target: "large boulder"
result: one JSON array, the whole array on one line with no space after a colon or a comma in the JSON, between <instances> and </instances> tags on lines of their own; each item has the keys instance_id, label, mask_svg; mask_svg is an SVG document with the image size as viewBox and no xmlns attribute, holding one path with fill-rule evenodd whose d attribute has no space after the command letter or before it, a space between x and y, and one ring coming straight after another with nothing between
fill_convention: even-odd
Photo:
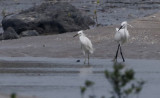
<instances>
[{"instance_id":1,"label":"large boulder","mask_svg":"<svg viewBox=\"0 0 160 98\"><path fill-rule=\"evenodd\" d=\"M2 25L4 30L5 30L9 27L12 27L19 35L22 31L31 30L35 30L41 34L47 33L51 34L69 32L76 31L89 28L89 25L94 24L94 22L90 17L82 15L80 11L70 4L68 3L54 3L56 4L50 3L44 3L44 4L30 8L30 9L23 11L18 14L7 16L2 20Z\"/></svg>"}]
</instances>

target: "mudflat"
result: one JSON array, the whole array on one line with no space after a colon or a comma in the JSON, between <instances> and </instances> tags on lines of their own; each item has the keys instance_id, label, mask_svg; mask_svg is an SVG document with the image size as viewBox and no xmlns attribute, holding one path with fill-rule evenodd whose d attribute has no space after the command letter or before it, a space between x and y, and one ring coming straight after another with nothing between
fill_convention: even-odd
<instances>
[{"instance_id":1,"label":"mudflat","mask_svg":"<svg viewBox=\"0 0 160 98\"><path fill-rule=\"evenodd\" d=\"M4 40L0 42L0 57L44 57L63 58L82 58L83 56L82 51L81 53L80 45L78 37L73 39L73 35L77 33L78 32L69 32L71 33L67 33L55 35L38 36L34 37L26 37L14 40ZM147 17L136 19L132 21L129 21L129 24L133 25L133 28L128 27L129 32L130 34L130 38L128 42L123 45L122 46L123 51L125 58L134 59L159 59L160 55L160 38L160 13L158 13ZM115 54L117 47L117 42L114 41L115 28L121 26L119 25L115 25L111 26L104 26L96 27L92 29L84 30L84 32L91 40L95 49L95 51L91 58L107 58L112 59L115 55Z\"/></svg>"}]
</instances>

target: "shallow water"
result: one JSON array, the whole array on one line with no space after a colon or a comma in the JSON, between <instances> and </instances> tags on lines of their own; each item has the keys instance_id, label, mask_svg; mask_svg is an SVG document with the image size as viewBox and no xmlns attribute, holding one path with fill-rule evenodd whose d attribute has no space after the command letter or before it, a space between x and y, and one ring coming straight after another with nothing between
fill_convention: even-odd
<instances>
[{"instance_id":1,"label":"shallow water","mask_svg":"<svg viewBox=\"0 0 160 98\"><path fill-rule=\"evenodd\" d=\"M83 0L83 2L81 2L78 0L73 0L72 4L78 8L86 12L84 13L92 17L94 16L94 11L96 10L98 19L98 23L104 25L112 25L119 24L123 21L129 21L138 18L146 16L153 14L157 12L159 12L160 4L159 6L160 2L159 0L100 0L100 3L98 4L95 3L97 2L92 2L95 0ZM97 9L96 7L97 5Z\"/></svg>"},{"instance_id":2,"label":"shallow water","mask_svg":"<svg viewBox=\"0 0 160 98\"><path fill-rule=\"evenodd\" d=\"M91 66L89 67L85 67L88 65L84 65L81 58L81 62L76 62L77 59L72 59L60 58L62 59L54 58L42 58L36 57L38 58L30 57L19 58L5 57L7 58L1 57L0 60L1 63L0 68L0 92L9 94L13 92L15 92L18 94L28 96L36 96L39 98L81 98L80 93L80 86L83 86L85 80L91 80L95 82L94 90L95 94L99 97L104 95L107 98L111 97L110 96L109 91L111 90L111 86L110 85L105 78L103 72L106 69L111 69L113 64L111 60L101 59L91 59ZM142 92L141 93L139 98L159 98L160 96L160 92L159 94L160 88L160 61L158 60L139 60L127 59L125 64L126 68L133 68L136 72L136 77L143 80L147 81ZM85 98L88 98L88 94L92 94L92 90L88 90L86 94ZM136 98L136 96L133 96L133 98Z\"/></svg>"}]
</instances>

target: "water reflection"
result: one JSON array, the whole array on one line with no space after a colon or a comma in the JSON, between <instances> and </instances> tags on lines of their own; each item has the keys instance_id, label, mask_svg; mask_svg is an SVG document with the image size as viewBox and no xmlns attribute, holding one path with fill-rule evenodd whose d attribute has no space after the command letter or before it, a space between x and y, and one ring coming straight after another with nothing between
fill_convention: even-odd
<instances>
[{"instance_id":1,"label":"water reflection","mask_svg":"<svg viewBox=\"0 0 160 98\"><path fill-rule=\"evenodd\" d=\"M93 67L83 67L85 68L81 68L80 71L79 75L81 78L85 78L90 75L93 74Z\"/></svg>"},{"instance_id":2,"label":"water reflection","mask_svg":"<svg viewBox=\"0 0 160 98\"><path fill-rule=\"evenodd\" d=\"M0 92L5 93L9 93L10 95L13 91L18 94L25 95L23 96L28 95L30 96L35 95L39 98L52 98L53 96L57 98L81 98L80 93L80 86L84 85L85 80L90 80L94 82L95 83L94 87L96 98L100 98L103 94L106 98L110 98L111 85L110 84L105 77L104 72L104 70L113 71L113 64L114 64L109 58L108 60L104 59L96 59L92 60L90 68L86 66L81 63L75 63L74 64L73 59L50 59L38 58L36 59L32 58L28 60L28 58L13 58L15 59L7 58L3 58L5 59L0 58L0 59L5 60L12 60L11 64L7 65L7 63L1 64L0 73ZM125 66L125 70L120 72L125 72L126 68L127 69L133 68L134 69L136 73L135 77L139 79L139 78L144 80L148 82L144 86L144 88L139 98L159 98L160 82L160 61L158 60L139 60L127 59L125 63L121 62L117 62L117 64L122 64ZM88 89L89 90L86 94L94 94L92 90ZM30 62L30 65L24 64L22 64L30 61L32 61L31 60L35 62ZM20 64L20 61L16 63L16 60L22 60ZM45 61L42 64L41 61ZM88 98L88 96L85 96L85 98ZM136 97L131 97L134 98Z\"/></svg>"}]
</instances>

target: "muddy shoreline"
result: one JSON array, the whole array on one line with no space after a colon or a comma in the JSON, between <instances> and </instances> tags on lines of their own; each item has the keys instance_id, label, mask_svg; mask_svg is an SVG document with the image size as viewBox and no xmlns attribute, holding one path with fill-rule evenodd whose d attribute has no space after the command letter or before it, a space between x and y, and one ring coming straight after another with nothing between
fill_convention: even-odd
<instances>
[{"instance_id":1,"label":"muddy shoreline","mask_svg":"<svg viewBox=\"0 0 160 98\"><path fill-rule=\"evenodd\" d=\"M42 57L63 58L83 58L83 55L81 51L80 46L79 39L77 38L73 38L73 36L77 32L72 32L68 33L55 35L40 36L34 37L27 37L14 40L9 40L1 41L0 44L0 57ZM125 58L132 59L155 59L159 60L160 54L159 48L160 42L160 38L159 40L160 35L159 30L160 32L160 22L159 17L160 19L160 13L156 14L142 18L131 21L129 23L135 27L133 28L128 28L130 33L130 38L128 42L122 46ZM92 40L93 45L95 49L95 53L90 57L93 58L102 58L111 59L114 57L117 46L117 44L114 40L113 38L115 30L116 27L120 27L117 25L118 26L112 25L114 26L102 26L84 31L88 37Z\"/></svg>"},{"instance_id":2,"label":"muddy shoreline","mask_svg":"<svg viewBox=\"0 0 160 98\"><path fill-rule=\"evenodd\" d=\"M111 59L114 57L117 45L113 38L115 32L115 28L120 26L121 21L130 19L133 20L128 22L135 27L133 28L128 28L131 36L129 42L122 47L124 52L125 58L134 59L159 59L160 56L159 45L160 40L159 39L160 36L159 31L160 13L154 14L150 16L145 16L154 13L158 11L158 1L154 0L150 1L144 1L138 0L130 2L128 0L124 0L123 2L104 0L100 4L98 8L98 16L100 23L106 25L110 26L101 26L90 29L84 31L87 35L92 41L95 49L95 53L90 58L102 58ZM71 37L77 32L68 32L68 33L56 35L51 35L32 37L27 37L14 40L6 40L0 42L0 57L43 57L64 58L83 58L82 52L81 52L79 43L78 38ZM19 1L20 0L14 1L7 0L5 1L1 1L1 6L8 10L7 13L18 12L22 10L26 9L36 4L39 4L50 1L44 0L30 2L25 0ZM84 3L77 0L71 0L70 2L81 10L85 14L89 15L94 13L92 13L95 8L95 2L91 2L90 0L84 0ZM129 18L130 17L129 13L135 15L135 17ZM124 14L120 14L122 10ZM110 21L103 19L111 19ZM100 5L104 2L105 5ZM17 8L13 9L16 5ZM108 7L113 6L115 7Z\"/></svg>"}]
</instances>

